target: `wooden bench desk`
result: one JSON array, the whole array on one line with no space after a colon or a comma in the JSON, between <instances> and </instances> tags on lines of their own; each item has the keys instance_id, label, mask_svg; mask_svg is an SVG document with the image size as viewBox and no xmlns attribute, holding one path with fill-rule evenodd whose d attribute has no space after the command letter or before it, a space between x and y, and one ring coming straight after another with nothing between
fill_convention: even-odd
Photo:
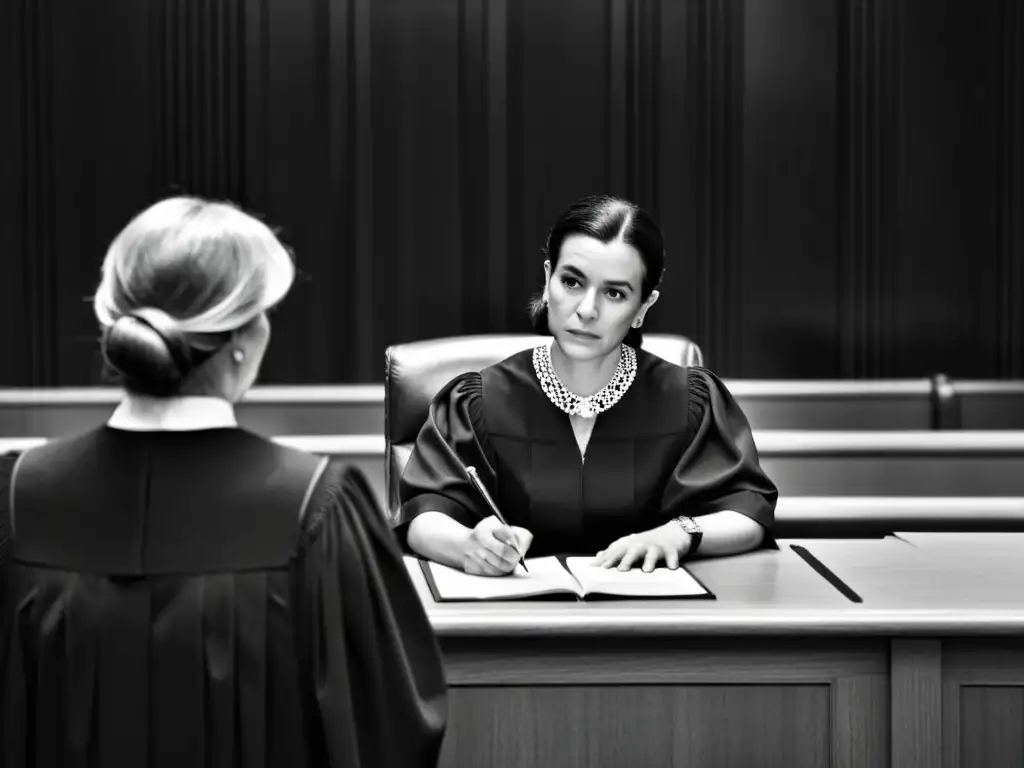
<instances>
[{"instance_id":1,"label":"wooden bench desk","mask_svg":"<svg viewBox=\"0 0 1024 768\"><path fill-rule=\"evenodd\" d=\"M444 650L451 692L451 719L442 762L445 766L854 766L955 766L1024 764L1020 735L1024 686L1024 594L1012 583L1010 556L988 551L984 568L947 570L943 559L893 537L863 541L808 540L803 542L865 597L865 603L851 603L799 558L784 539L777 550L691 563L691 569L719 598L715 601L434 603L416 566L409 567Z\"/></svg>"}]
</instances>

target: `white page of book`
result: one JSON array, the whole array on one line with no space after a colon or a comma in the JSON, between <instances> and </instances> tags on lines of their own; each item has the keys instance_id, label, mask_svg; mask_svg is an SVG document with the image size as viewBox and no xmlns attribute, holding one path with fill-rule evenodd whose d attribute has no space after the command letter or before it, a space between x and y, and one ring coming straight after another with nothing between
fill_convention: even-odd
<instances>
[{"instance_id":1,"label":"white page of book","mask_svg":"<svg viewBox=\"0 0 1024 768\"><path fill-rule=\"evenodd\" d=\"M529 573L524 572L520 564L511 575L498 577L471 575L457 569L434 562L429 563L437 590L441 597L447 599L495 599L505 597L519 597L549 592L564 591L580 595L579 585L554 556L525 559Z\"/></svg>"},{"instance_id":2,"label":"white page of book","mask_svg":"<svg viewBox=\"0 0 1024 768\"><path fill-rule=\"evenodd\" d=\"M567 557L566 562L569 569L584 587L585 593L601 593L618 595L643 597L650 596L690 596L707 594L707 590L689 573L682 567L672 570L664 566L655 568L652 572L646 573L637 567L627 571L620 571L615 568L602 568L591 565L594 557Z\"/></svg>"}]
</instances>

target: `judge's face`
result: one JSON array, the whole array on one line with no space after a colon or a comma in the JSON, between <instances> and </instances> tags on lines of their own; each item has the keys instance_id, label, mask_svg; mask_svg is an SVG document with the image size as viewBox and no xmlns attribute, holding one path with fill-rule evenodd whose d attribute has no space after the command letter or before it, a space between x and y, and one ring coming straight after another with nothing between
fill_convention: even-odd
<instances>
[{"instance_id":1,"label":"judge's face","mask_svg":"<svg viewBox=\"0 0 1024 768\"><path fill-rule=\"evenodd\" d=\"M618 239L606 244L585 235L573 235L564 240L555 265L545 261L545 298L548 303L548 325L562 352L571 359L582 360L597 359L617 350L632 324L644 314L657 297L657 291L645 303L640 296L645 269L642 258L636 249Z\"/></svg>"}]
</instances>

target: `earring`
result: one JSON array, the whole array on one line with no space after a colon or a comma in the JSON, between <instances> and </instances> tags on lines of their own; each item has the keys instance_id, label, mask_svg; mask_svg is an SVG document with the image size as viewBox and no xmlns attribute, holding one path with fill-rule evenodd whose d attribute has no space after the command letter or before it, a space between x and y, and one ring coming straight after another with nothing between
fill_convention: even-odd
<instances>
[{"instance_id":1,"label":"earring","mask_svg":"<svg viewBox=\"0 0 1024 768\"><path fill-rule=\"evenodd\" d=\"M244 354L241 349L235 348L232 353L232 358L236 364L240 364L244 361Z\"/></svg>"}]
</instances>

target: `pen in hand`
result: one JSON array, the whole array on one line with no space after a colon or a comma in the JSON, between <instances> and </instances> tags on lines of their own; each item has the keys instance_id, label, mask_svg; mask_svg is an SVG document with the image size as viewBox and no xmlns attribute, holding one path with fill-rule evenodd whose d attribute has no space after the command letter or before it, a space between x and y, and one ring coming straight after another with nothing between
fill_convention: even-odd
<instances>
[{"instance_id":1,"label":"pen in hand","mask_svg":"<svg viewBox=\"0 0 1024 768\"><path fill-rule=\"evenodd\" d=\"M511 527L502 514L491 496L482 482L474 466L467 466L467 472L472 482L486 502L497 519L505 526ZM519 563L525 572L529 573L523 557L516 544L510 544L519 556Z\"/></svg>"}]
</instances>

